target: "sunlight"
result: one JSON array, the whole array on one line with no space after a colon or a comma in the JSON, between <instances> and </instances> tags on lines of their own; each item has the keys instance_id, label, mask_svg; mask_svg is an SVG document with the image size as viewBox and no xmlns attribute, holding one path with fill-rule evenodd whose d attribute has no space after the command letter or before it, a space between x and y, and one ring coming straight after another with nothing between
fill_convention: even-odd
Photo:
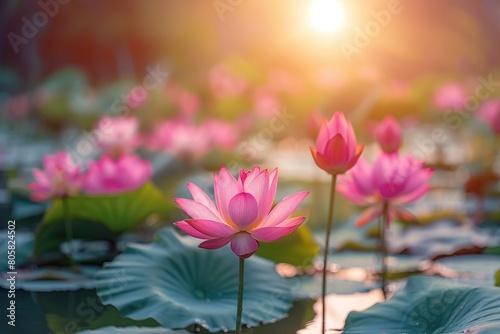
<instances>
[{"instance_id":1,"label":"sunlight","mask_svg":"<svg viewBox=\"0 0 500 334\"><path fill-rule=\"evenodd\" d=\"M312 27L319 32L326 33L332 32L342 27L345 22L345 11L342 5L338 1L334 0L314 0L311 4L309 11L309 16Z\"/></svg>"}]
</instances>

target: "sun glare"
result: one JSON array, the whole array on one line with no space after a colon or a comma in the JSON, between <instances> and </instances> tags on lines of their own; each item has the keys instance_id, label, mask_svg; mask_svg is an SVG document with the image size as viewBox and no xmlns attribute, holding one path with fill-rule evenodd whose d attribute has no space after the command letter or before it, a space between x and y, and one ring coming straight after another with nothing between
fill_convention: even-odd
<instances>
[{"instance_id":1,"label":"sun glare","mask_svg":"<svg viewBox=\"0 0 500 334\"><path fill-rule=\"evenodd\" d=\"M320 32L325 33L333 32L343 26L345 19L345 12L340 2L333 0L314 0L311 4L309 11L310 22L314 29Z\"/></svg>"}]
</instances>

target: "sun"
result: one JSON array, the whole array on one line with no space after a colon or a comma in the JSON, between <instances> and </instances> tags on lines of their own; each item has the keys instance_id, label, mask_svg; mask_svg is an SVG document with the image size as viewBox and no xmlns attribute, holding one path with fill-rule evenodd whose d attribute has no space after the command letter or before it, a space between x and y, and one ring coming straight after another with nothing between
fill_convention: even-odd
<instances>
[{"instance_id":1,"label":"sun","mask_svg":"<svg viewBox=\"0 0 500 334\"><path fill-rule=\"evenodd\" d=\"M345 19L345 11L342 5L339 1L333 0L314 0L311 4L309 10L309 16L310 22L313 28L319 32L326 33L332 32L340 28L344 25Z\"/></svg>"}]
</instances>

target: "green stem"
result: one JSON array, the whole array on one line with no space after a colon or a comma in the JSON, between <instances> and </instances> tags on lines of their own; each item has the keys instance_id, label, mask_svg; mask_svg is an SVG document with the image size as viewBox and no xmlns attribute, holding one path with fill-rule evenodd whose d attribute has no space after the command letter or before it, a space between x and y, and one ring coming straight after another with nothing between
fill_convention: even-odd
<instances>
[{"instance_id":1,"label":"green stem","mask_svg":"<svg viewBox=\"0 0 500 334\"><path fill-rule=\"evenodd\" d=\"M240 334L241 332L241 323L243 304L243 300L244 278L244 258L239 258L239 277L238 298L237 308L236 323L236 334Z\"/></svg>"},{"instance_id":2,"label":"green stem","mask_svg":"<svg viewBox=\"0 0 500 334\"><path fill-rule=\"evenodd\" d=\"M337 174L332 174L330 197L328 217L326 232L326 239L324 248L323 259L322 284L322 333L325 333L326 317L326 305L325 301L326 291L326 276L328 257L329 246L331 227L332 229L333 217L334 203Z\"/></svg>"},{"instance_id":3,"label":"green stem","mask_svg":"<svg viewBox=\"0 0 500 334\"><path fill-rule=\"evenodd\" d=\"M69 210L68 199L67 201L67 196L63 196L62 198L63 214L65 223L66 239L69 249L68 254L69 262L71 267L76 268L76 263L74 259L74 245L72 241L73 239L73 232Z\"/></svg>"},{"instance_id":4,"label":"green stem","mask_svg":"<svg viewBox=\"0 0 500 334\"><path fill-rule=\"evenodd\" d=\"M381 257L381 276L382 290L385 301L387 298L386 286L387 268L386 260L387 256L386 234L386 230L388 223L388 203L384 202L382 211L382 215L380 219L380 224L379 233L380 237Z\"/></svg>"}]
</instances>

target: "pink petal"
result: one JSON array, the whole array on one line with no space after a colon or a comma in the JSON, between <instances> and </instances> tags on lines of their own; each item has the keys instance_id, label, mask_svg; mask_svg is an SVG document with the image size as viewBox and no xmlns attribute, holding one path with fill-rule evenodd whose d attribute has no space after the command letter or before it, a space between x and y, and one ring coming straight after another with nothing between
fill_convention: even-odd
<instances>
[{"instance_id":1,"label":"pink petal","mask_svg":"<svg viewBox=\"0 0 500 334\"><path fill-rule=\"evenodd\" d=\"M413 223L419 222L416 216L412 213L402 207L398 206L391 206L390 210L390 216L403 221Z\"/></svg>"},{"instance_id":2,"label":"pink petal","mask_svg":"<svg viewBox=\"0 0 500 334\"><path fill-rule=\"evenodd\" d=\"M259 206L255 198L251 194L242 192L236 195L230 200L229 205L229 215L232 221L237 227L239 229L244 231L255 221L258 215Z\"/></svg>"},{"instance_id":3,"label":"pink petal","mask_svg":"<svg viewBox=\"0 0 500 334\"><path fill-rule=\"evenodd\" d=\"M220 238L216 238L207 240L203 242L198 245L199 248L210 249L215 249L220 248L224 246L230 242L233 238L233 236L228 236L230 237Z\"/></svg>"},{"instance_id":4,"label":"pink petal","mask_svg":"<svg viewBox=\"0 0 500 334\"><path fill-rule=\"evenodd\" d=\"M242 184L236 180L234 178L225 167L222 167L218 176L216 174L214 177L214 190L216 202L217 211L222 215L223 220L228 221L230 220L228 209L230 200L238 193L242 192Z\"/></svg>"},{"instance_id":5,"label":"pink petal","mask_svg":"<svg viewBox=\"0 0 500 334\"><path fill-rule=\"evenodd\" d=\"M246 233L238 233L232 238L231 243L231 250L238 256L242 258L247 258L257 251L259 244L250 234Z\"/></svg>"},{"instance_id":6,"label":"pink petal","mask_svg":"<svg viewBox=\"0 0 500 334\"><path fill-rule=\"evenodd\" d=\"M176 222L173 224L189 235L196 238L203 239L209 239L212 238L208 235L204 234L200 232L194 228L188 223L184 221L178 221L180 222Z\"/></svg>"},{"instance_id":7,"label":"pink petal","mask_svg":"<svg viewBox=\"0 0 500 334\"><path fill-rule=\"evenodd\" d=\"M357 141L354 130L350 121L348 121L347 124L346 135L345 139L347 144L349 148L349 157L352 158L356 153Z\"/></svg>"},{"instance_id":8,"label":"pink petal","mask_svg":"<svg viewBox=\"0 0 500 334\"><path fill-rule=\"evenodd\" d=\"M185 222L192 226L195 229L200 232L213 238L227 237L231 235L236 233L237 231L230 226L224 223L216 221L200 219L186 219Z\"/></svg>"},{"instance_id":9,"label":"pink petal","mask_svg":"<svg viewBox=\"0 0 500 334\"><path fill-rule=\"evenodd\" d=\"M50 182L47 176L44 172L36 168L32 170L32 173L37 183L45 185L49 185L50 183Z\"/></svg>"},{"instance_id":10,"label":"pink petal","mask_svg":"<svg viewBox=\"0 0 500 334\"><path fill-rule=\"evenodd\" d=\"M318 166L319 167L329 173L331 173L332 168L330 162L319 152L314 148L312 147L310 147L311 153L315 162Z\"/></svg>"},{"instance_id":11,"label":"pink petal","mask_svg":"<svg viewBox=\"0 0 500 334\"><path fill-rule=\"evenodd\" d=\"M209 196L204 192L196 185L190 182L186 184L188 188L195 201L200 203L204 205L214 213L214 215L219 216L219 215L215 207L215 206Z\"/></svg>"},{"instance_id":12,"label":"pink petal","mask_svg":"<svg viewBox=\"0 0 500 334\"><path fill-rule=\"evenodd\" d=\"M371 196L368 196L363 193L361 193L355 185L353 185L352 181L342 179L338 185L336 186L336 190L341 194L356 204L361 205L365 205L369 203ZM340 180L340 175L339 178Z\"/></svg>"},{"instance_id":13,"label":"pink petal","mask_svg":"<svg viewBox=\"0 0 500 334\"><path fill-rule=\"evenodd\" d=\"M346 171L350 169L356 165L363 151L364 147L364 145L362 144L357 146L354 156L347 164L344 171Z\"/></svg>"},{"instance_id":14,"label":"pink petal","mask_svg":"<svg viewBox=\"0 0 500 334\"><path fill-rule=\"evenodd\" d=\"M316 145L316 149L320 151L321 152L323 152L329 139L328 126L328 121L324 118L323 118L319 133L317 138Z\"/></svg>"},{"instance_id":15,"label":"pink petal","mask_svg":"<svg viewBox=\"0 0 500 334\"><path fill-rule=\"evenodd\" d=\"M267 170L263 170L249 184L248 180L244 188L246 192L250 194L254 197L258 204L258 214L256 218L259 221L269 213L270 207L265 211L267 207L269 193L269 173Z\"/></svg>"},{"instance_id":16,"label":"pink petal","mask_svg":"<svg viewBox=\"0 0 500 334\"><path fill-rule=\"evenodd\" d=\"M341 112L335 112L333 116L328 124L329 136L330 139L337 135L339 135L345 139L346 137L347 139L347 133L348 123L346 119L344 114Z\"/></svg>"},{"instance_id":17,"label":"pink petal","mask_svg":"<svg viewBox=\"0 0 500 334\"><path fill-rule=\"evenodd\" d=\"M173 201L188 215L194 219L200 219L213 220L218 221L220 218L212 212L209 208L204 205L193 200L186 199L182 198L177 198Z\"/></svg>"},{"instance_id":18,"label":"pink petal","mask_svg":"<svg viewBox=\"0 0 500 334\"><path fill-rule=\"evenodd\" d=\"M293 213L304 199L310 192L304 191L303 192L299 192L291 196L285 197L282 201L278 203L270 213L258 227L266 227L275 226L281 223Z\"/></svg>"},{"instance_id":19,"label":"pink petal","mask_svg":"<svg viewBox=\"0 0 500 334\"><path fill-rule=\"evenodd\" d=\"M361 227L371 222L382 215L382 207L379 205L375 205L377 206L372 206L364 210L360 215L357 220L355 224L356 227Z\"/></svg>"},{"instance_id":20,"label":"pink petal","mask_svg":"<svg viewBox=\"0 0 500 334\"><path fill-rule=\"evenodd\" d=\"M391 201L394 203L397 204L407 204L415 201L426 195L430 188L427 184L423 184L420 188L416 189L412 192L403 196L400 196Z\"/></svg>"},{"instance_id":21,"label":"pink petal","mask_svg":"<svg viewBox=\"0 0 500 334\"><path fill-rule=\"evenodd\" d=\"M333 168L338 168L344 166L349 160L349 149L348 145L343 137L339 133L332 138L328 141L323 154Z\"/></svg>"},{"instance_id":22,"label":"pink petal","mask_svg":"<svg viewBox=\"0 0 500 334\"><path fill-rule=\"evenodd\" d=\"M297 217L286 220L278 226L266 227L255 229L250 232L253 237L259 241L267 242L271 242L281 238L291 233L300 226L300 225L305 219L305 217Z\"/></svg>"}]
</instances>

